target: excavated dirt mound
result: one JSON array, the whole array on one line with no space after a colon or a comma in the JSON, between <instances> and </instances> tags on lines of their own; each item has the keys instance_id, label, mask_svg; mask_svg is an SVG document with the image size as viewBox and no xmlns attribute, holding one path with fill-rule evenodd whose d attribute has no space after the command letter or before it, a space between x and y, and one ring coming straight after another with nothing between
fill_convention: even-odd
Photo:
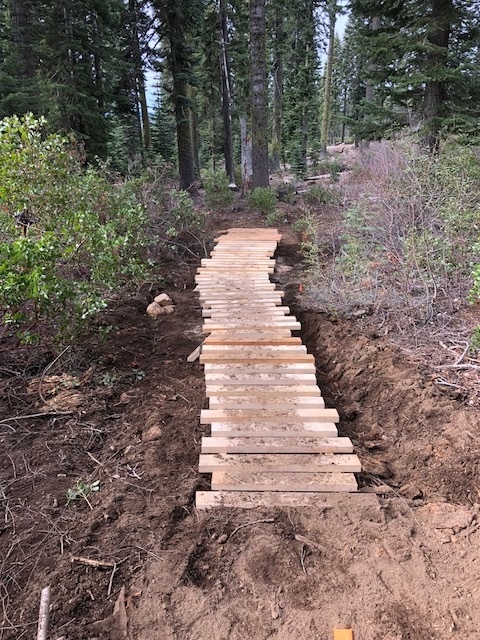
<instances>
[{"instance_id":1,"label":"excavated dirt mound","mask_svg":"<svg viewBox=\"0 0 480 640\"><path fill-rule=\"evenodd\" d=\"M200 438L208 429L199 424L200 409L205 405L202 367L185 359L200 342L201 316L193 285L194 264L172 265L163 286L147 286L135 297L117 300L99 319L97 327L46 371L59 352L3 348L0 359L0 640L17 640L34 636L41 587L52 585L50 639L195 640L331 639L333 626L353 626L356 640L444 640L454 634L476 639L480 622L478 586L480 529L478 509L478 412L442 395L418 363L373 333L360 330L357 325L302 311L303 339L317 360L319 381L328 405L337 407L341 415L340 434L350 436L365 465L360 485L381 494L326 495L321 509L195 512L194 491L208 487L208 477L197 474ZM290 268L297 269L296 236L285 228L286 244L281 246L278 279L289 277L289 302L295 306L298 284ZM160 290L170 294L176 306L175 314L155 321L145 315L146 306ZM82 498L78 488L98 482L100 490ZM77 493L67 506L67 490ZM243 224L259 224L251 215Z\"/></svg>"}]
</instances>

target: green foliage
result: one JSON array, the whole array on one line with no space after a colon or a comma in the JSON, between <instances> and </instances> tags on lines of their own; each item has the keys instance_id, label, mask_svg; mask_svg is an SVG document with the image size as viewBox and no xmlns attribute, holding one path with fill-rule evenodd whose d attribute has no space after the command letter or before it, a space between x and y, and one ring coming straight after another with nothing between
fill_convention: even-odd
<instances>
[{"instance_id":1,"label":"green foliage","mask_svg":"<svg viewBox=\"0 0 480 640\"><path fill-rule=\"evenodd\" d=\"M468 350L470 354L475 354L479 351L480 347L480 327L475 327L477 328L474 328L470 337Z\"/></svg>"},{"instance_id":2,"label":"green foliage","mask_svg":"<svg viewBox=\"0 0 480 640\"><path fill-rule=\"evenodd\" d=\"M145 244L143 229L146 222L146 213L130 183L112 185L102 170L83 169L76 150L66 139L56 135L42 136L42 122L28 115L21 119L15 116L0 121L0 310L2 323L20 329L51 317L58 330L72 331L105 306L104 293L109 290L139 280L145 274L145 262L142 251Z\"/></svg>"},{"instance_id":3,"label":"green foliage","mask_svg":"<svg viewBox=\"0 0 480 640\"><path fill-rule=\"evenodd\" d=\"M303 196L303 200L308 204L313 206L317 205L328 204L335 202L335 197L332 191L324 186L320 184L316 184L311 187L308 190Z\"/></svg>"},{"instance_id":4,"label":"green foliage","mask_svg":"<svg viewBox=\"0 0 480 640\"><path fill-rule=\"evenodd\" d=\"M261 214L266 216L274 213L276 209L276 198L274 193L269 187L256 187L248 196L248 203L251 209L258 211Z\"/></svg>"},{"instance_id":5,"label":"green foliage","mask_svg":"<svg viewBox=\"0 0 480 640\"><path fill-rule=\"evenodd\" d=\"M225 207L231 205L234 199L233 193L229 186L228 178L224 171L219 171L217 172L207 172L203 180L206 196L207 203L211 206Z\"/></svg>"},{"instance_id":6,"label":"green foliage","mask_svg":"<svg viewBox=\"0 0 480 640\"><path fill-rule=\"evenodd\" d=\"M170 206L166 215L164 222L166 226L167 237L174 238L180 234L183 230L198 231L203 227L204 220L202 214L195 209L194 204L189 194L185 191L180 191L172 190L170 193Z\"/></svg>"},{"instance_id":7,"label":"green foliage","mask_svg":"<svg viewBox=\"0 0 480 640\"><path fill-rule=\"evenodd\" d=\"M66 493L67 501L67 507L72 502L79 499L83 499L88 505L91 510L94 510L88 498L89 495L94 492L98 492L100 489L100 481L98 480L88 483L82 480L78 480L76 484L73 488L69 488Z\"/></svg>"},{"instance_id":8,"label":"green foliage","mask_svg":"<svg viewBox=\"0 0 480 640\"><path fill-rule=\"evenodd\" d=\"M333 308L348 313L356 309L387 310L404 315L400 323L409 322L413 327L433 321L437 316L436 309L440 298L448 300L468 297L473 302L480 300L480 247L479 236L480 214L480 162L477 151L459 145L451 139L438 156L420 153L418 147L405 143L372 145L363 165L362 192L357 203L346 212L341 236L334 241L335 261L328 268L314 269L310 291L318 306L329 310Z\"/></svg>"}]
</instances>

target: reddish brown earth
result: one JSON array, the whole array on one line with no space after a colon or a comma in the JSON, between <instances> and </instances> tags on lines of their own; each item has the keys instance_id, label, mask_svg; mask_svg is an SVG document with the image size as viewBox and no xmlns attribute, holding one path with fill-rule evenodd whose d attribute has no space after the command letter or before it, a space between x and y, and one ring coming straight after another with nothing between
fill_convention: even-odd
<instances>
[{"instance_id":1,"label":"reddish brown earth","mask_svg":"<svg viewBox=\"0 0 480 640\"><path fill-rule=\"evenodd\" d=\"M480 519L478 511L480 434L477 409L449 396L436 385L425 365L366 326L299 309L304 341L317 358L319 382L329 406L336 406L341 414L340 433L351 437L365 467L359 481L362 488L383 486L381 494L326 495L324 508L309 509L195 512L195 490L208 487L208 477L197 474L200 439L208 427L199 425L200 410L205 404L202 368L198 363L188 364L185 357L201 342L201 313L193 288L194 262L166 264L164 283L144 286L135 297L118 299L99 320L104 338L93 331L60 358L40 379L59 352L47 349L0 350L0 640L34 638L41 587L51 584L52 598L49 639L169 640L332 639L334 626L352 626L357 640L413 640L479 637ZM280 265L294 268L278 273L294 309L301 279L296 235L286 226L279 251ZM151 320L144 314L147 305L160 290L169 293L177 307L174 315ZM88 496L92 508L80 497L66 505L66 492L80 480L89 483L100 480L99 491ZM211 218L213 228L259 224L259 219L239 213ZM58 414L22 419L14 417L42 413L46 409ZM85 565L85 559L108 563L104 568Z\"/></svg>"}]
</instances>

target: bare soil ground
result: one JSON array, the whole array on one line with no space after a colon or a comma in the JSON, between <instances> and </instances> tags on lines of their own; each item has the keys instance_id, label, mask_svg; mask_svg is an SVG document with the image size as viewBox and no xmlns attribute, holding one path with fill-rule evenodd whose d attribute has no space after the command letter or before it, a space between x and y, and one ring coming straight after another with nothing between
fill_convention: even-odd
<instances>
[{"instance_id":1,"label":"bare soil ground","mask_svg":"<svg viewBox=\"0 0 480 640\"><path fill-rule=\"evenodd\" d=\"M170 640L331 639L334 626L352 626L357 640L413 640L480 637L480 562L476 548L480 542L478 410L438 386L425 364L365 323L335 319L303 309L297 302L301 275L297 236L287 223L279 250L278 280L287 288L289 302L303 322L302 338L317 359L319 383L329 406L336 406L341 414L340 435L350 435L365 467L359 485L380 494L325 495L323 507L310 509L195 512L195 490L208 487L208 478L197 473L200 440L207 428L199 424L200 409L205 405L202 366L186 363L186 357L201 341L201 312L192 287L196 262L167 263L163 285L145 285L135 297L117 299L98 321L103 330L90 333L46 371L59 353L46 349L11 349L6 344L0 353L0 640L34 637L40 589L48 584L53 588L49 639ZM147 305L160 290L170 294L177 307L174 315L151 320L144 314ZM257 217L240 212L211 216L212 228L261 224ZM99 491L87 496L92 508L81 496L66 505L66 492L82 481L90 485L99 479ZM102 566L87 565L87 560L98 560Z\"/></svg>"}]
</instances>

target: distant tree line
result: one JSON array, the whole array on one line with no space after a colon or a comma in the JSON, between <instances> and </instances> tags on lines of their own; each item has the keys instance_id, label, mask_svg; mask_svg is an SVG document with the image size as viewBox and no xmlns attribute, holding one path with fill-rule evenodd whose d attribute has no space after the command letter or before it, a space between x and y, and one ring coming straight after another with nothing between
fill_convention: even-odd
<instances>
[{"instance_id":1,"label":"distant tree line","mask_svg":"<svg viewBox=\"0 0 480 640\"><path fill-rule=\"evenodd\" d=\"M286 164L301 176L324 155L328 143L350 140L358 143L387 136L403 129L418 132L427 149L436 153L443 133L475 137L480 108L480 2L476 0L354 0L342 3L336 0L135 0L61 0L49 3L38 0L0 0L0 117L29 112L46 117L51 131L71 132L84 144L87 157L111 158L113 168L123 173L142 167L145 160L161 159L177 165L182 189L192 189L201 169L226 170L230 182L238 181L241 169L251 187L268 185L268 174ZM157 77L156 104L151 114L147 106L146 77ZM339 14L348 11L349 19L343 39L335 37L335 25ZM252 172L243 159L251 144Z\"/></svg>"}]
</instances>

